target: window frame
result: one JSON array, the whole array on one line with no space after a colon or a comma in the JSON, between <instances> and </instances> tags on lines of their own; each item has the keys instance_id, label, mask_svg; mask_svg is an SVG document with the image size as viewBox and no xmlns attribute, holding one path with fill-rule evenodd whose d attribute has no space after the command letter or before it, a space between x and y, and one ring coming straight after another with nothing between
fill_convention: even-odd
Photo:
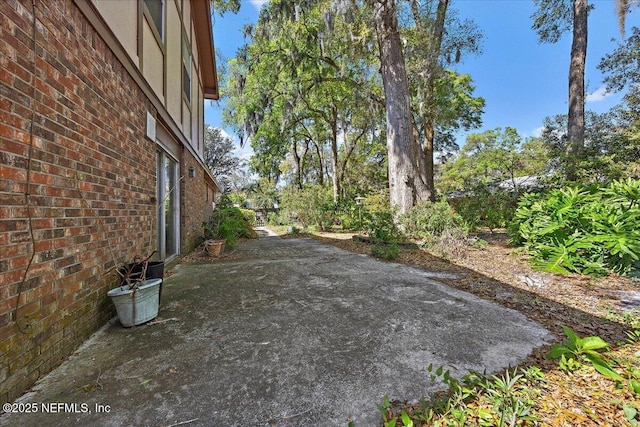
<instances>
[{"instance_id":1,"label":"window frame","mask_svg":"<svg viewBox=\"0 0 640 427\"><path fill-rule=\"evenodd\" d=\"M181 71L182 93L183 100L186 102L191 111L191 107L193 98L193 54L191 45L184 31L182 32L181 51ZM187 71L189 88L188 95L185 91L185 71ZM187 59L184 55L188 55Z\"/></svg>"},{"instance_id":2,"label":"window frame","mask_svg":"<svg viewBox=\"0 0 640 427\"><path fill-rule=\"evenodd\" d=\"M166 0L142 0L143 6L143 13L146 19L149 24L152 31L158 42L163 47L165 43L166 33L166 25L167 5ZM161 15L160 20L161 28L158 28L157 23L148 5L148 1L155 1L160 2L161 6Z\"/></svg>"}]
</instances>

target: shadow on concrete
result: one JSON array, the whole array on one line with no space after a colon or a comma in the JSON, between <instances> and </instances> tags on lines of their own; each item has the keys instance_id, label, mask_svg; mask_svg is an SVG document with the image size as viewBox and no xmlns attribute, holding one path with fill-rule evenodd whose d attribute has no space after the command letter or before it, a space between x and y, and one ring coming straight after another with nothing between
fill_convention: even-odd
<instances>
[{"instance_id":1,"label":"shadow on concrete","mask_svg":"<svg viewBox=\"0 0 640 427\"><path fill-rule=\"evenodd\" d=\"M411 255L397 261L420 268L424 265L431 265L430 271L440 275L438 281L455 288L518 311L533 320L541 324L556 336L554 341L533 351L538 354L544 354L553 344L564 339L563 326L567 326L582 336L587 335L597 335L613 344L625 339L626 333L632 331L629 326L606 318L598 316L545 297L544 292L540 293L513 286L474 270L452 263L447 260L418 249L410 249L405 248L404 252ZM608 295L601 295L608 298L613 312L636 308L622 298L628 293L611 289ZM532 283L530 287L562 288L562 275L556 275L557 281L544 283ZM344 240L318 236L309 236L321 242L340 247L344 247ZM589 283L585 281L584 288L583 302L599 303L592 294ZM485 239L494 241L497 234L479 236ZM361 245L365 250L361 253L368 253L368 245ZM530 360L539 362L541 357L534 357ZM552 361L550 365L557 366L557 363ZM581 298L578 294L575 298Z\"/></svg>"},{"instance_id":2,"label":"shadow on concrete","mask_svg":"<svg viewBox=\"0 0 640 427\"><path fill-rule=\"evenodd\" d=\"M160 316L150 324L124 329L114 320L83 345L68 361L38 383L34 389L16 402L38 408L37 413L6 414L0 418L0 426L71 426L82 425L109 426L213 426L346 426L352 419L358 427L380 425L378 405L386 394L392 399L416 401L440 387L431 383L424 369L430 364L457 367L461 373L470 370L497 372L525 361L531 352L555 339L549 331L519 312L440 283L444 280L455 281L456 270L445 274L397 263L382 262L307 238L287 240L264 236L258 240L238 243L233 257L206 263L180 264L166 281ZM545 307L557 308L559 315L569 309L546 301ZM610 323L583 313L586 322ZM512 290L515 300L535 297ZM496 292L509 286L495 282ZM558 318L561 323L578 312Z\"/></svg>"}]
</instances>

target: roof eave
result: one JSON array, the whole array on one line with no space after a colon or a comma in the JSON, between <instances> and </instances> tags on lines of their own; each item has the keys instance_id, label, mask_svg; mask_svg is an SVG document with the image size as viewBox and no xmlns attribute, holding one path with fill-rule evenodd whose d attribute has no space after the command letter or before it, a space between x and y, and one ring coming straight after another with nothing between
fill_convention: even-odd
<instances>
[{"instance_id":1,"label":"roof eave","mask_svg":"<svg viewBox=\"0 0 640 427\"><path fill-rule=\"evenodd\" d=\"M202 81L204 98L212 100L219 100L219 89L216 68L215 51L213 37L213 28L211 16L210 0L191 0L192 15L195 31L195 35L198 46L198 50Z\"/></svg>"}]
</instances>

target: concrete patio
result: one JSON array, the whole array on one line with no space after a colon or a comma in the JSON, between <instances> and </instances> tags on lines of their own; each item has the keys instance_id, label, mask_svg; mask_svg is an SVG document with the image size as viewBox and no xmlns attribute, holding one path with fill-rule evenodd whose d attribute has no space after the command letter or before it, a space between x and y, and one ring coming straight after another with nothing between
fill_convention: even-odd
<instances>
[{"instance_id":1,"label":"concrete patio","mask_svg":"<svg viewBox=\"0 0 640 427\"><path fill-rule=\"evenodd\" d=\"M160 316L152 323L124 330L115 319L92 337L77 352L15 403L23 411L38 412L5 414L0 417L1 426L264 426L345 426L352 420L357 427L381 425L377 406L387 394L392 399L415 401L443 386L431 383L425 369L430 364L456 367L460 375L469 369L494 372L521 362L535 348L551 338L547 330L518 313L438 283L438 274L345 251L308 239L283 239L265 236L259 240L239 243L233 257L205 264L182 264L165 280Z\"/></svg>"}]
</instances>

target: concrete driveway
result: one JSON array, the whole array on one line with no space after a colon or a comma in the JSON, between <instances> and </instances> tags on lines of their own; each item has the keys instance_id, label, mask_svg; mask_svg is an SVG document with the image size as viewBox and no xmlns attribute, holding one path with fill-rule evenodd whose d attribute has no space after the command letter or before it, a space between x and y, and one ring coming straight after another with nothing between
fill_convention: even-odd
<instances>
[{"instance_id":1,"label":"concrete driveway","mask_svg":"<svg viewBox=\"0 0 640 427\"><path fill-rule=\"evenodd\" d=\"M346 426L351 419L357 427L381 425L377 406L385 398L415 401L443 386L431 384L425 369L429 364L455 366L462 375L467 369L494 372L516 364L552 336L544 328L516 312L438 283L436 273L347 252L309 239L288 239L268 237L238 244L235 258L208 264L186 264L178 266L175 274L165 280L161 312L155 323L124 330L115 320L87 341L81 349L18 401L24 410L37 408L37 413L2 415L0 425L15 426L296 426Z\"/></svg>"}]
</instances>

